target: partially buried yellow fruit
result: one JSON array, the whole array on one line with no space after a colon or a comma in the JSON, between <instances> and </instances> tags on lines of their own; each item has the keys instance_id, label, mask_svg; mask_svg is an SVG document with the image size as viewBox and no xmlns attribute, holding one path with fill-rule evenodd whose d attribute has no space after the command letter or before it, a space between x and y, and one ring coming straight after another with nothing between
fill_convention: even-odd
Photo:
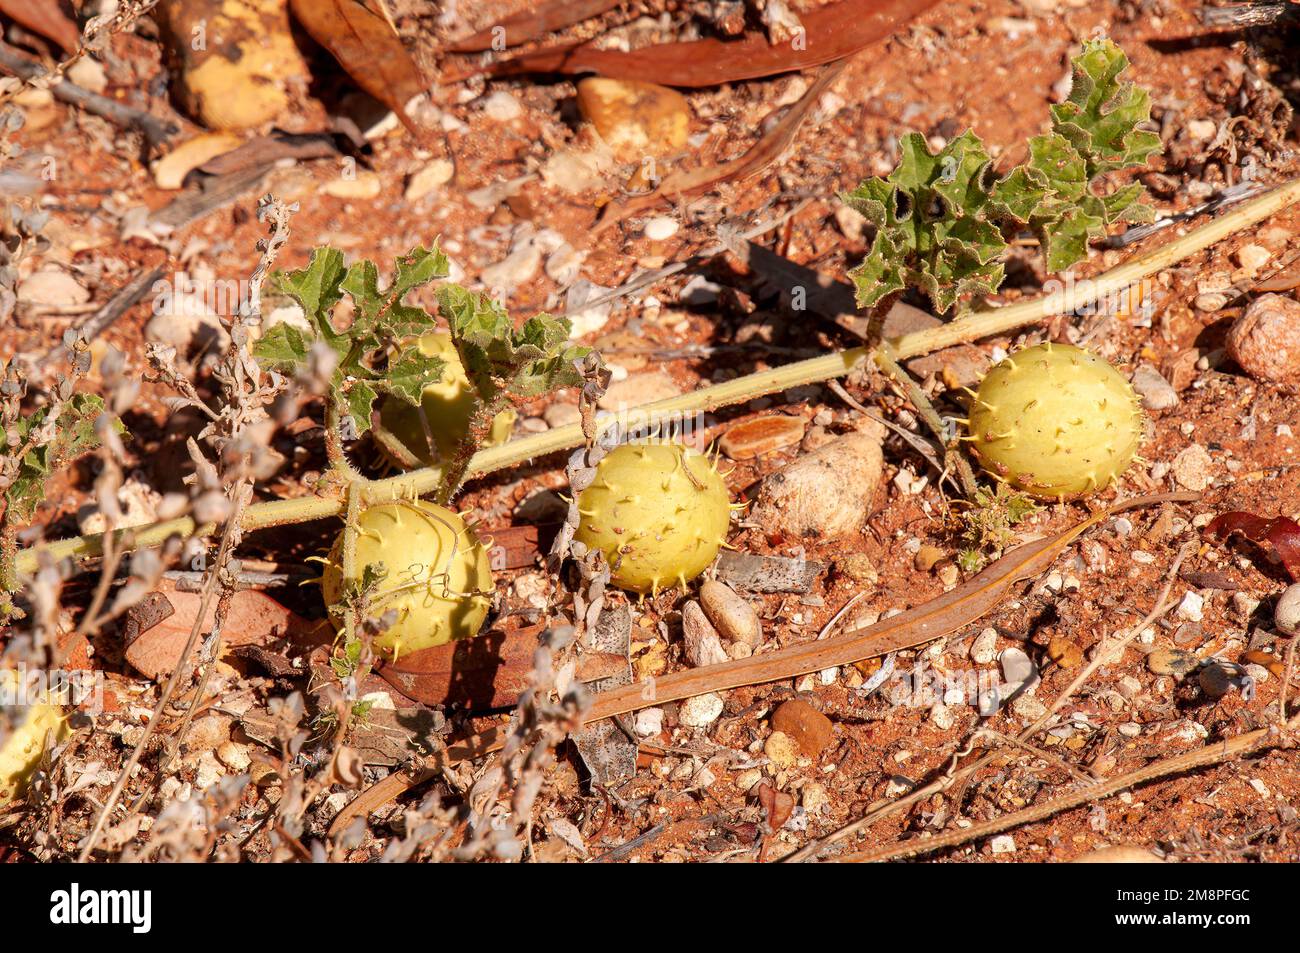
<instances>
[{"instance_id":1,"label":"partially buried yellow fruit","mask_svg":"<svg viewBox=\"0 0 1300 953\"><path fill-rule=\"evenodd\" d=\"M613 584L632 591L656 593L662 588L676 584L684 587L712 562L726 538L730 517L729 493L712 459L677 443L624 444L609 453L599 462L594 481L578 497L580 520L575 539L603 553L611 566Z\"/></svg>"},{"instance_id":2,"label":"partially buried yellow fruit","mask_svg":"<svg viewBox=\"0 0 1300 953\"><path fill-rule=\"evenodd\" d=\"M979 462L989 474L1036 498L1065 499L1102 489L1127 469L1139 446L1143 425L1137 397L1128 381L1106 361L1088 351L1069 345L1046 343L1015 352L990 370L981 382L971 405L968 439Z\"/></svg>"},{"instance_id":3,"label":"partially buried yellow fruit","mask_svg":"<svg viewBox=\"0 0 1300 953\"><path fill-rule=\"evenodd\" d=\"M55 742L62 740L69 732L66 718L61 707L50 704L38 704L20 707L9 706L6 698L5 704L13 713L13 729L0 744L0 807L4 807L23 793L44 752L47 737L52 735ZM20 680L12 670L2 670L0 674L0 697L19 694Z\"/></svg>"},{"instance_id":4,"label":"partially buried yellow fruit","mask_svg":"<svg viewBox=\"0 0 1300 953\"><path fill-rule=\"evenodd\" d=\"M408 470L450 459L466 436L477 399L449 334L445 332L431 332L404 346L418 346L424 355L441 357L445 363L440 379L423 388L421 406L429 427L428 434L416 407L394 396L387 396L380 405L379 422L373 432L377 444L386 457L397 467ZM497 413L483 447L495 446L508 440L516 415L512 409Z\"/></svg>"},{"instance_id":5,"label":"partially buried yellow fruit","mask_svg":"<svg viewBox=\"0 0 1300 953\"><path fill-rule=\"evenodd\" d=\"M396 611L396 620L374 641L374 646L385 658L394 659L409 652L476 635L486 618L493 584L488 553L471 528L454 511L423 500L371 506L361 513L356 548L357 573L364 573L367 566L383 569L383 575L372 591L367 614L380 617L389 610ZM343 597L342 534L332 548L322 579L323 594L335 622L341 625L344 617Z\"/></svg>"}]
</instances>

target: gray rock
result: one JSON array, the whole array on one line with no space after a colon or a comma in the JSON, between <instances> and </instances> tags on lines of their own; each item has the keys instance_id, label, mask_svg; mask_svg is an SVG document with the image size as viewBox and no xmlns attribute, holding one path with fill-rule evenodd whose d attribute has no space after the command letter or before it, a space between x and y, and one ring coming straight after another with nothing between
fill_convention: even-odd
<instances>
[{"instance_id":1,"label":"gray rock","mask_svg":"<svg viewBox=\"0 0 1300 953\"><path fill-rule=\"evenodd\" d=\"M1286 635L1293 636L1300 634L1300 583L1289 586L1279 597L1274 610L1274 621L1278 630Z\"/></svg>"},{"instance_id":2,"label":"gray rock","mask_svg":"<svg viewBox=\"0 0 1300 953\"><path fill-rule=\"evenodd\" d=\"M723 583L707 580L700 589L700 602L704 613L723 638L733 642L741 642L752 648L757 647L763 640L762 624L756 611L750 603Z\"/></svg>"},{"instance_id":3,"label":"gray rock","mask_svg":"<svg viewBox=\"0 0 1300 953\"><path fill-rule=\"evenodd\" d=\"M1146 409L1156 411L1171 409L1179 403L1179 396L1170 383L1151 365L1144 364L1138 367L1132 377L1133 387L1140 397L1142 404Z\"/></svg>"},{"instance_id":4,"label":"gray rock","mask_svg":"<svg viewBox=\"0 0 1300 953\"><path fill-rule=\"evenodd\" d=\"M867 433L855 433L840 437L820 449L803 456L762 480L749 521L767 532L793 538L831 539L859 532L871 508L872 500L881 476L882 458L879 436Z\"/></svg>"},{"instance_id":5,"label":"gray rock","mask_svg":"<svg viewBox=\"0 0 1300 953\"><path fill-rule=\"evenodd\" d=\"M726 661L730 658L723 648L717 632L706 617L699 604L692 600L685 603L682 609L682 620L684 651L688 662L694 667L718 664Z\"/></svg>"}]
</instances>

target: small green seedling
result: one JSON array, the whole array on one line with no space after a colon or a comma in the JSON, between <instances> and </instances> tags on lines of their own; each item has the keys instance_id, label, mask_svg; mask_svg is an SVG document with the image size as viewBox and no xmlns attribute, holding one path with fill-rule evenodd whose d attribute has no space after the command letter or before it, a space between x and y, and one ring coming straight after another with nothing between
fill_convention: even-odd
<instances>
[{"instance_id":1,"label":"small green seedling","mask_svg":"<svg viewBox=\"0 0 1300 953\"><path fill-rule=\"evenodd\" d=\"M1011 354L987 373L974 396L968 422L970 447L983 468L996 479L1035 497L1061 500L1100 490L1125 471L1135 454L1144 428L1137 397L1128 381L1106 361L1082 349L1069 345L1046 343Z\"/></svg>"},{"instance_id":2,"label":"small green seedling","mask_svg":"<svg viewBox=\"0 0 1300 953\"><path fill-rule=\"evenodd\" d=\"M487 617L493 584L487 550L456 512L424 500L371 506L362 512L357 522L356 558L360 576L368 581L362 593L343 576L342 561L343 534L339 536L327 560L322 579L324 597L336 622L342 625L344 612L351 602L364 597L367 615L381 617L391 609L397 617L373 642L376 652L391 661L407 653L476 635Z\"/></svg>"},{"instance_id":3,"label":"small green seedling","mask_svg":"<svg viewBox=\"0 0 1300 953\"><path fill-rule=\"evenodd\" d=\"M439 377L424 387L419 408L400 398L388 396L382 400L373 436L382 453L396 467L405 470L431 466L451 459L468 435L478 401L448 332L431 332L401 345L401 350L416 349L426 358L434 358L444 362ZM495 446L508 441L516 415L512 408L496 414L481 447Z\"/></svg>"},{"instance_id":4,"label":"small green seedling","mask_svg":"<svg viewBox=\"0 0 1300 953\"><path fill-rule=\"evenodd\" d=\"M604 554L611 567L613 584L633 592L657 594L661 589L675 584L684 587L710 564L726 541L731 509L728 491L716 468L716 460L677 443L646 443L618 446L599 462L594 481L577 499L581 520L574 539Z\"/></svg>"}]
</instances>

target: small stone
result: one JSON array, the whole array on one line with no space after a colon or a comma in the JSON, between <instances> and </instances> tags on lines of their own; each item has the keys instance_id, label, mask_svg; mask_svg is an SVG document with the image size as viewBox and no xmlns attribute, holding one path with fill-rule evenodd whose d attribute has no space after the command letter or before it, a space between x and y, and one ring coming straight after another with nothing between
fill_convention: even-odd
<instances>
[{"instance_id":1,"label":"small stone","mask_svg":"<svg viewBox=\"0 0 1300 953\"><path fill-rule=\"evenodd\" d=\"M683 646L686 658L693 667L699 667L718 664L727 661L729 657L723 648L717 632L707 619L699 604L692 600L685 603L682 608Z\"/></svg>"},{"instance_id":2,"label":"small stone","mask_svg":"<svg viewBox=\"0 0 1300 953\"><path fill-rule=\"evenodd\" d=\"M97 60L90 56L82 56L67 69L65 75L72 83L95 94L103 94L109 85L103 65Z\"/></svg>"},{"instance_id":3,"label":"small stone","mask_svg":"<svg viewBox=\"0 0 1300 953\"><path fill-rule=\"evenodd\" d=\"M777 414L753 419L731 426L719 441L719 447L729 459L740 461L752 459L762 455L799 444L805 433L806 423L802 417Z\"/></svg>"},{"instance_id":4,"label":"small stone","mask_svg":"<svg viewBox=\"0 0 1300 953\"><path fill-rule=\"evenodd\" d=\"M1148 850L1132 845L1117 845L1091 851L1073 859L1069 863L1103 863L1107 864L1126 863L1165 863L1162 859Z\"/></svg>"},{"instance_id":5,"label":"small stone","mask_svg":"<svg viewBox=\"0 0 1300 953\"><path fill-rule=\"evenodd\" d=\"M681 393L680 388L666 373L655 371L644 373L632 374L623 380L612 384L598 402L600 409L615 411L631 409L650 402L677 396Z\"/></svg>"},{"instance_id":6,"label":"small stone","mask_svg":"<svg viewBox=\"0 0 1300 953\"><path fill-rule=\"evenodd\" d=\"M216 751L217 758L228 768L238 774L244 773L249 767L251 763L251 757L247 746L232 741L228 741L221 744Z\"/></svg>"},{"instance_id":7,"label":"small stone","mask_svg":"<svg viewBox=\"0 0 1300 953\"><path fill-rule=\"evenodd\" d=\"M678 713L679 721L683 726L691 728L704 728L716 721L722 714L724 707L724 700L718 693L707 693L702 695L691 697L680 704Z\"/></svg>"},{"instance_id":8,"label":"small stone","mask_svg":"<svg viewBox=\"0 0 1300 953\"><path fill-rule=\"evenodd\" d=\"M204 750L197 759L197 770L194 782L194 789L201 791L206 789L225 776L225 770L211 750Z\"/></svg>"},{"instance_id":9,"label":"small stone","mask_svg":"<svg viewBox=\"0 0 1300 953\"><path fill-rule=\"evenodd\" d=\"M796 539L831 539L859 532L870 510L883 464L879 437L873 434L855 433L840 437L815 452L804 455L764 479L760 485L750 519L770 534Z\"/></svg>"},{"instance_id":10,"label":"small stone","mask_svg":"<svg viewBox=\"0 0 1300 953\"><path fill-rule=\"evenodd\" d=\"M704 614L724 639L745 644L753 649L763 642L763 628L757 612L751 604L725 584L712 580L705 580L700 591L700 603Z\"/></svg>"},{"instance_id":11,"label":"small stone","mask_svg":"<svg viewBox=\"0 0 1300 953\"><path fill-rule=\"evenodd\" d=\"M333 197L348 200L368 200L377 197L382 190L382 180L377 173L368 170L352 176L341 176L325 184L323 191Z\"/></svg>"},{"instance_id":12,"label":"small stone","mask_svg":"<svg viewBox=\"0 0 1300 953\"><path fill-rule=\"evenodd\" d=\"M454 165L447 159L437 159L427 164L411 174L407 181L404 196L407 202L414 202L425 197L451 180L454 175Z\"/></svg>"},{"instance_id":13,"label":"small stone","mask_svg":"<svg viewBox=\"0 0 1300 953\"><path fill-rule=\"evenodd\" d=\"M1037 680L1038 673L1033 661L1022 649L1013 646L1004 650L998 657L999 662L1005 682L1013 686L1019 686Z\"/></svg>"},{"instance_id":14,"label":"small stone","mask_svg":"<svg viewBox=\"0 0 1300 953\"><path fill-rule=\"evenodd\" d=\"M1211 469L1214 463L1207 450L1201 444L1191 444L1179 453L1172 462L1171 471L1176 482L1186 489L1196 492L1204 491L1212 481Z\"/></svg>"},{"instance_id":15,"label":"small stone","mask_svg":"<svg viewBox=\"0 0 1300 953\"><path fill-rule=\"evenodd\" d=\"M1016 853L1017 849L1013 836L1009 834L1002 834L992 838L990 842L991 851L995 855L1012 854Z\"/></svg>"},{"instance_id":16,"label":"small stone","mask_svg":"<svg viewBox=\"0 0 1300 953\"><path fill-rule=\"evenodd\" d=\"M1218 127L1214 121L1209 119L1196 119L1188 121L1186 127L1189 137L1195 140L1200 141L1207 140L1215 136Z\"/></svg>"},{"instance_id":17,"label":"small stone","mask_svg":"<svg viewBox=\"0 0 1300 953\"><path fill-rule=\"evenodd\" d=\"M1133 722L1126 722L1120 724L1117 729L1122 736L1129 738L1134 738L1139 737L1142 733L1142 727L1139 723Z\"/></svg>"},{"instance_id":18,"label":"small stone","mask_svg":"<svg viewBox=\"0 0 1300 953\"><path fill-rule=\"evenodd\" d=\"M937 574L939 579L946 589L955 587L960 578L960 572L957 566L952 563L948 563L939 568Z\"/></svg>"},{"instance_id":19,"label":"small stone","mask_svg":"<svg viewBox=\"0 0 1300 953\"><path fill-rule=\"evenodd\" d=\"M1254 614L1260 604L1260 600L1244 591L1237 591L1232 598L1233 610L1241 621L1248 621Z\"/></svg>"},{"instance_id":20,"label":"small stone","mask_svg":"<svg viewBox=\"0 0 1300 953\"><path fill-rule=\"evenodd\" d=\"M869 557L861 553L852 553L837 560L835 564L838 571L854 581L864 585L876 585L879 580L879 573Z\"/></svg>"},{"instance_id":21,"label":"small stone","mask_svg":"<svg viewBox=\"0 0 1300 953\"><path fill-rule=\"evenodd\" d=\"M495 295L504 297L518 287L532 280L541 267L543 256L542 248L534 240L534 235L526 225L522 231L518 231L507 256L502 260L483 269L480 275L481 281Z\"/></svg>"},{"instance_id":22,"label":"small stone","mask_svg":"<svg viewBox=\"0 0 1300 953\"><path fill-rule=\"evenodd\" d=\"M641 738L649 738L659 736L663 729L664 713L663 709L655 707L643 709L637 712L634 722L635 733Z\"/></svg>"},{"instance_id":23,"label":"small stone","mask_svg":"<svg viewBox=\"0 0 1300 953\"><path fill-rule=\"evenodd\" d=\"M916 569L921 572L929 572L946 554L944 550L938 547L926 544L918 549L913 561Z\"/></svg>"},{"instance_id":24,"label":"small stone","mask_svg":"<svg viewBox=\"0 0 1300 953\"><path fill-rule=\"evenodd\" d=\"M862 241L868 220L861 212L849 206L841 204L834 209L833 216L837 225L844 236L854 242Z\"/></svg>"},{"instance_id":25,"label":"small stone","mask_svg":"<svg viewBox=\"0 0 1300 953\"><path fill-rule=\"evenodd\" d=\"M17 289L17 298L20 303L54 308L73 307L87 303L90 298L90 292L68 273L58 268L48 267L33 273L19 283Z\"/></svg>"},{"instance_id":26,"label":"small stone","mask_svg":"<svg viewBox=\"0 0 1300 953\"><path fill-rule=\"evenodd\" d=\"M1083 651L1074 641L1060 637L1055 637L1050 642L1047 648L1047 656L1063 668L1070 669L1077 667L1083 662Z\"/></svg>"},{"instance_id":27,"label":"small stone","mask_svg":"<svg viewBox=\"0 0 1300 953\"><path fill-rule=\"evenodd\" d=\"M1142 684L1137 678L1131 675L1126 675L1121 677L1118 683L1118 690L1123 697L1131 701L1140 695L1142 690Z\"/></svg>"},{"instance_id":28,"label":"small stone","mask_svg":"<svg viewBox=\"0 0 1300 953\"><path fill-rule=\"evenodd\" d=\"M1300 582L1290 586L1279 596L1274 609L1274 622L1277 629L1282 633L1289 636L1300 635Z\"/></svg>"},{"instance_id":29,"label":"small stone","mask_svg":"<svg viewBox=\"0 0 1300 953\"><path fill-rule=\"evenodd\" d=\"M482 112L488 118L497 122L509 122L519 117L523 111L521 104L513 95L506 91L500 90L489 95L482 100Z\"/></svg>"},{"instance_id":30,"label":"small stone","mask_svg":"<svg viewBox=\"0 0 1300 953\"><path fill-rule=\"evenodd\" d=\"M1153 673L1159 675L1171 675L1180 678L1184 677L1200 666L1201 661L1196 655L1181 649L1161 647L1154 650L1147 656L1147 667Z\"/></svg>"},{"instance_id":31,"label":"small stone","mask_svg":"<svg viewBox=\"0 0 1300 953\"><path fill-rule=\"evenodd\" d=\"M774 731L788 736L806 756L815 760L830 745L834 738L833 726L829 718L801 699L793 699L783 703L773 712L771 723Z\"/></svg>"},{"instance_id":32,"label":"small stone","mask_svg":"<svg viewBox=\"0 0 1300 953\"><path fill-rule=\"evenodd\" d=\"M1212 663L1200 668L1197 677L1198 683L1206 696L1212 699L1219 699L1228 694L1234 686L1234 676L1224 665Z\"/></svg>"},{"instance_id":33,"label":"small stone","mask_svg":"<svg viewBox=\"0 0 1300 953\"><path fill-rule=\"evenodd\" d=\"M1203 619L1204 598L1195 592L1188 591L1180 602L1175 613L1181 618L1191 622L1199 622Z\"/></svg>"},{"instance_id":34,"label":"small stone","mask_svg":"<svg viewBox=\"0 0 1300 953\"><path fill-rule=\"evenodd\" d=\"M815 816L831 801L824 785L816 782L811 782L803 787L801 794L801 803L805 811L810 817Z\"/></svg>"},{"instance_id":35,"label":"small stone","mask_svg":"<svg viewBox=\"0 0 1300 953\"><path fill-rule=\"evenodd\" d=\"M993 662L996 655L996 646L998 634L996 629L990 627L982 630L972 643L969 654L972 661L978 665L987 665Z\"/></svg>"},{"instance_id":36,"label":"small stone","mask_svg":"<svg viewBox=\"0 0 1300 953\"><path fill-rule=\"evenodd\" d=\"M664 216L658 216L648 220L643 227L643 235L650 241L663 241L673 236L679 230L679 225L674 219Z\"/></svg>"},{"instance_id":37,"label":"small stone","mask_svg":"<svg viewBox=\"0 0 1300 953\"><path fill-rule=\"evenodd\" d=\"M796 764L799 756L795 741L783 732L778 730L772 732L764 744L764 752L776 768L782 770L788 770Z\"/></svg>"},{"instance_id":38,"label":"small stone","mask_svg":"<svg viewBox=\"0 0 1300 953\"><path fill-rule=\"evenodd\" d=\"M932 707L930 711L930 720L937 728L943 731L947 731L951 729L955 723L955 718L951 708L942 702L937 702Z\"/></svg>"},{"instance_id":39,"label":"small stone","mask_svg":"<svg viewBox=\"0 0 1300 953\"><path fill-rule=\"evenodd\" d=\"M1272 256L1266 248L1255 244L1247 244L1236 251L1235 257L1239 265L1249 276L1253 276L1268 264Z\"/></svg>"},{"instance_id":40,"label":"small stone","mask_svg":"<svg viewBox=\"0 0 1300 953\"><path fill-rule=\"evenodd\" d=\"M162 500L161 495L143 483L129 477L118 490L119 513L115 523L117 529L149 524L158 521L157 509ZM84 534L103 533L107 528L107 522L97 502L89 502L77 510L77 521L80 532Z\"/></svg>"},{"instance_id":41,"label":"small stone","mask_svg":"<svg viewBox=\"0 0 1300 953\"><path fill-rule=\"evenodd\" d=\"M736 787L742 791L748 792L756 786L762 779L762 773L760 769L754 768L742 771L736 775L735 782Z\"/></svg>"},{"instance_id":42,"label":"small stone","mask_svg":"<svg viewBox=\"0 0 1300 953\"><path fill-rule=\"evenodd\" d=\"M674 90L648 82L591 77L579 81L577 88L578 109L621 161L638 161L645 156L662 156L682 150L686 145L690 122L690 111L686 99Z\"/></svg>"},{"instance_id":43,"label":"small stone","mask_svg":"<svg viewBox=\"0 0 1300 953\"><path fill-rule=\"evenodd\" d=\"M1179 403L1178 393L1154 367L1145 364L1138 367L1132 376L1132 383L1135 391L1140 395L1143 406L1149 410L1158 411L1170 409Z\"/></svg>"},{"instance_id":44,"label":"small stone","mask_svg":"<svg viewBox=\"0 0 1300 953\"><path fill-rule=\"evenodd\" d=\"M1228 355L1251 376L1261 380L1289 384L1300 383L1300 301L1270 292L1254 300L1233 324L1226 338Z\"/></svg>"}]
</instances>

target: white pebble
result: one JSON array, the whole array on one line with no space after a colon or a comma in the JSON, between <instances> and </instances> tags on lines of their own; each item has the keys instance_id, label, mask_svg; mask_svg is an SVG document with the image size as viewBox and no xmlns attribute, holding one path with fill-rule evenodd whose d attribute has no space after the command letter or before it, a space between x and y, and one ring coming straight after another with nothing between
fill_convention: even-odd
<instances>
[{"instance_id":1,"label":"white pebble","mask_svg":"<svg viewBox=\"0 0 1300 953\"><path fill-rule=\"evenodd\" d=\"M1188 591L1179 604L1175 614L1188 621L1197 622L1202 620L1203 616L1204 600L1197 592Z\"/></svg>"},{"instance_id":2,"label":"white pebble","mask_svg":"<svg viewBox=\"0 0 1300 953\"><path fill-rule=\"evenodd\" d=\"M679 226L677 222L669 217L660 216L652 218L645 223L643 233L646 238L652 241L663 241L673 236L678 230Z\"/></svg>"}]
</instances>

